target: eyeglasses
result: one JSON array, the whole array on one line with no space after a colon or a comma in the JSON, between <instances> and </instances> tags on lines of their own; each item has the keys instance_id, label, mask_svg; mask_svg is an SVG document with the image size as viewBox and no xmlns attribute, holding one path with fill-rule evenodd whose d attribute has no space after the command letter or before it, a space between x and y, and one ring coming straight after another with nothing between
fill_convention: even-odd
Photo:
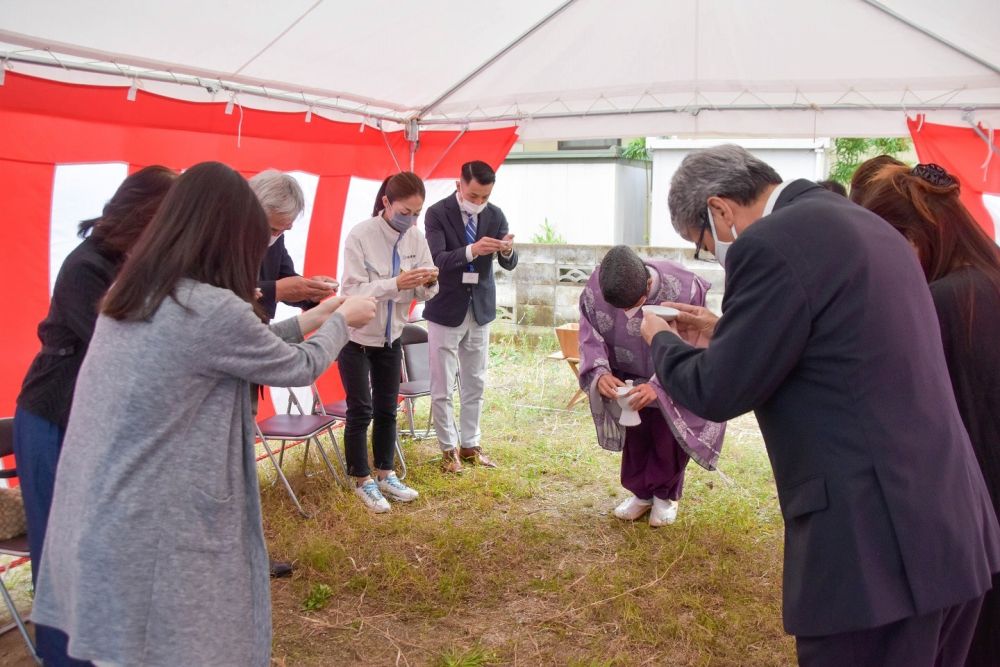
<instances>
[{"instance_id":1,"label":"eyeglasses","mask_svg":"<svg viewBox=\"0 0 1000 667\"><path fill-rule=\"evenodd\" d=\"M707 261L711 261L715 257L709 258L702 257L702 253L713 254L706 250L703 244L706 232L709 232L709 219L708 219L707 210L701 213L700 217L702 222L697 240L695 244L696 246L693 256L694 260Z\"/></svg>"},{"instance_id":2,"label":"eyeglasses","mask_svg":"<svg viewBox=\"0 0 1000 667\"><path fill-rule=\"evenodd\" d=\"M938 165L933 163L922 163L916 165L911 171L912 175L920 178L937 187L949 187L957 184L956 179L944 169Z\"/></svg>"}]
</instances>

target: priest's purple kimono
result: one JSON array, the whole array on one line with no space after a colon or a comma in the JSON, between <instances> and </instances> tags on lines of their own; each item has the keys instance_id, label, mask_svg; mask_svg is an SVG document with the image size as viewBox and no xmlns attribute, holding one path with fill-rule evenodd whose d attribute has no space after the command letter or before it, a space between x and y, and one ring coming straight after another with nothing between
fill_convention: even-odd
<instances>
[{"instance_id":1,"label":"priest's purple kimono","mask_svg":"<svg viewBox=\"0 0 1000 667\"><path fill-rule=\"evenodd\" d=\"M580 297L580 385L588 393L599 444L605 449L623 452L621 477L623 486L641 499L659 498L677 500L681 494L685 469L689 458L709 470L714 470L722 447L725 425L704 420L676 404L666 394L656 378L650 350L641 337L642 311L630 313L605 303L599 285L597 268L590 278ZM646 303L653 304L670 301L703 306L710 284L672 261L645 261L653 282ZM637 384L649 382L655 390L659 400L639 412L642 424L635 427L623 427L618 424L620 409L616 402L603 398L597 390L597 377L609 372L623 381L631 379Z\"/></svg>"}]
</instances>

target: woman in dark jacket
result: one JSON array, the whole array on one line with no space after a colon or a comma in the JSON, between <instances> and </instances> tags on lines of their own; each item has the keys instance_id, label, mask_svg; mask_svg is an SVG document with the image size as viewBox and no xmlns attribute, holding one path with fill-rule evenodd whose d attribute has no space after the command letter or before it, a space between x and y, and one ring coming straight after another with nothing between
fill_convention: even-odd
<instances>
[{"instance_id":1,"label":"woman in dark jacket","mask_svg":"<svg viewBox=\"0 0 1000 667\"><path fill-rule=\"evenodd\" d=\"M84 240L66 257L57 276L47 316L37 328L42 347L29 368L17 400L14 425L14 448L27 522L33 584L37 579L53 492L56 469L68 420L77 376L93 333L101 300L114 280L128 253L150 221L178 174L164 166L149 166L127 177L104 208L101 217L81 222L78 233ZM84 665L66 656L66 635L52 628L38 626L36 630L37 648L46 665Z\"/></svg>"},{"instance_id":2,"label":"woman in dark jacket","mask_svg":"<svg viewBox=\"0 0 1000 667\"><path fill-rule=\"evenodd\" d=\"M920 164L912 169L902 164L885 163L868 175L858 202L879 215L906 237L917 253L927 278L938 315L944 348L957 403L981 468L996 513L1000 516L1000 249L986 234L959 200L959 183L938 165ZM966 664L987 667L1000 666L1000 574L994 574L992 589L984 600L978 625Z\"/></svg>"}]
</instances>

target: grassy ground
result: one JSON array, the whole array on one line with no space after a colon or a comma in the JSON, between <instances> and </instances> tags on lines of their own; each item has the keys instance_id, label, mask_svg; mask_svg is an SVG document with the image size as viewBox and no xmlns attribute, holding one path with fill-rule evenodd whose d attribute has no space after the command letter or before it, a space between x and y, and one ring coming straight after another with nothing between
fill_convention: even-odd
<instances>
[{"instance_id":1,"label":"grassy ground","mask_svg":"<svg viewBox=\"0 0 1000 667\"><path fill-rule=\"evenodd\" d=\"M474 667L480 665L785 665L794 663L793 642L782 633L780 621L781 521L766 457L755 422L747 416L731 424L721 466L724 476L690 465L677 524L661 529L618 521L609 512L626 495L617 482L619 456L598 449L586 404L562 410L573 390L573 378L565 364L544 360L556 343L503 337L494 341L483 427L485 448L503 465L499 470L468 469L460 476L445 476L438 468L439 456L434 439L404 442L411 473L407 481L422 493L413 505L395 504L390 515L370 515L353 495L329 485L329 477L292 478L313 518L302 520L279 487L263 488L265 528L273 556L297 562L296 575L273 584L274 656L277 665L418 665ZM423 419L428 403L422 398L417 411Z\"/></svg>"}]
</instances>

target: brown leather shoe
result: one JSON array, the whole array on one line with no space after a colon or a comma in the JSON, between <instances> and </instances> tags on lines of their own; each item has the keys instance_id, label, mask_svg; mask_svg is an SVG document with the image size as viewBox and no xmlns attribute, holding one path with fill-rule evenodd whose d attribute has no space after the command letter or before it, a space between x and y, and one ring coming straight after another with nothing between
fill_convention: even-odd
<instances>
[{"instance_id":1,"label":"brown leather shoe","mask_svg":"<svg viewBox=\"0 0 1000 667\"><path fill-rule=\"evenodd\" d=\"M462 473L463 467L459 457L459 453L457 447L442 451L442 468L445 473Z\"/></svg>"},{"instance_id":2,"label":"brown leather shoe","mask_svg":"<svg viewBox=\"0 0 1000 667\"><path fill-rule=\"evenodd\" d=\"M498 466L494 461L483 452L481 447L460 447L459 454L462 461L469 461L487 468L497 468Z\"/></svg>"}]
</instances>

